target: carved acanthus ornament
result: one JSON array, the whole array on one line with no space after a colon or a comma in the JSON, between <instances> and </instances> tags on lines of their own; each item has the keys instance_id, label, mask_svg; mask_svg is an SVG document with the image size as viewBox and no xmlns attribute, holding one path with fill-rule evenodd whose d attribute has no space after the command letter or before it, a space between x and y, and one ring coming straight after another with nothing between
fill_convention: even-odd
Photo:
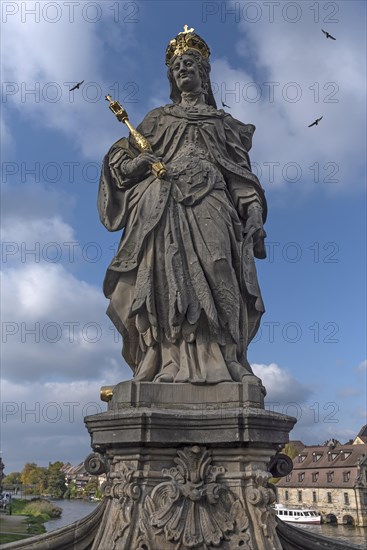
<instances>
[{"instance_id":1,"label":"carved acanthus ornament","mask_svg":"<svg viewBox=\"0 0 367 550\"><path fill-rule=\"evenodd\" d=\"M261 471L257 471L245 491L246 504L253 506L257 518L258 524L262 530L266 538L270 538L274 537L276 525L275 513L272 513L269 506L275 501L276 497L273 489L269 486L268 481L270 474Z\"/></svg>"},{"instance_id":2,"label":"carved acanthus ornament","mask_svg":"<svg viewBox=\"0 0 367 550\"><path fill-rule=\"evenodd\" d=\"M112 498L111 517L114 521L110 521L108 530L104 534L101 545L109 543L111 550L124 547L124 539L128 534L128 529L132 521L132 517L135 506L141 495L141 490L134 478L136 472L134 468L128 464L117 459L113 459L111 470L108 476L108 480L103 486L103 490L105 497Z\"/></svg>"},{"instance_id":3,"label":"carved acanthus ornament","mask_svg":"<svg viewBox=\"0 0 367 550\"><path fill-rule=\"evenodd\" d=\"M250 540L250 535L246 532L248 528L248 518L240 501L235 499L228 488L216 481L218 476L224 473L224 468L211 465L212 459L209 451L202 447L194 446L185 448L177 451L177 456L174 461L178 466L162 470L163 475L171 480L158 484L145 499L139 524L141 533L139 548L186 548L205 549L219 546L222 542L231 540L230 535L239 535L243 550L253 548L247 544Z\"/></svg>"}]
</instances>

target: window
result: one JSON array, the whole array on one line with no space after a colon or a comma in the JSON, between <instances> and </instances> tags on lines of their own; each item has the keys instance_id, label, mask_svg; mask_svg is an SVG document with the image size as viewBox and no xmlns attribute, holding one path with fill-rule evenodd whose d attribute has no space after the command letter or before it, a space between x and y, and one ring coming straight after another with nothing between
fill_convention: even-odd
<instances>
[{"instance_id":1,"label":"window","mask_svg":"<svg viewBox=\"0 0 367 550\"><path fill-rule=\"evenodd\" d=\"M304 479L305 473L303 472L301 473L299 473L298 476L298 482L302 482Z\"/></svg>"},{"instance_id":2,"label":"window","mask_svg":"<svg viewBox=\"0 0 367 550\"><path fill-rule=\"evenodd\" d=\"M317 482L319 474L319 472L315 472L313 473L312 474L312 480L313 482Z\"/></svg>"},{"instance_id":3,"label":"window","mask_svg":"<svg viewBox=\"0 0 367 550\"><path fill-rule=\"evenodd\" d=\"M350 471L345 471L347 472L343 472L343 480L344 482L348 482L350 479Z\"/></svg>"},{"instance_id":4,"label":"window","mask_svg":"<svg viewBox=\"0 0 367 550\"><path fill-rule=\"evenodd\" d=\"M330 483L333 481L334 472L328 472L327 475L327 482Z\"/></svg>"},{"instance_id":5,"label":"window","mask_svg":"<svg viewBox=\"0 0 367 550\"><path fill-rule=\"evenodd\" d=\"M317 495L316 491L313 491L312 494L313 499L313 503L316 503L317 501Z\"/></svg>"},{"instance_id":6,"label":"window","mask_svg":"<svg viewBox=\"0 0 367 550\"><path fill-rule=\"evenodd\" d=\"M285 492L285 500L288 501L289 499L289 493L287 489Z\"/></svg>"},{"instance_id":7,"label":"window","mask_svg":"<svg viewBox=\"0 0 367 550\"><path fill-rule=\"evenodd\" d=\"M298 455L298 462L301 463L305 460L307 455L300 455L302 454Z\"/></svg>"},{"instance_id":8,"label":"window","mask_svg":"<svg viewBox=\"0 0 367 550\"><path fill-rule=\"evenodd\" d=\"M351 452L341 451L341 456L342 460L346 460L351 454Z\"/></svg>"},{"instance_id":9,"label":"window","mask_svg":"<svg viewBox=\"0 0 367 550\"><path fill-rule=\"evenodd\" d=\"M350 503L349 498L349 494L345 492L344 495L344 504L348 506L349 506Z\"/></svg>"},{"instance_id":10,"label":"window","mask_svg":"<svg viewBox=\"0 0 367 550\"><path fill-rule=\"evenodd\" d=\"M298 492L298 502L302 502L302 492L300 489Z\"/></svg>"},{"instance_id":11,"label":"window","mask_svg":"<svg viewBox=\"0 0 367 550\"><path fill-rule=\"evenodd\" d=\"M328 503L332 503L332 494L333 493L329 492L327 494L327 501Z\"/></svg>"},{"instance_id":12,"label":"window","mask_svg":"<svg viewBox=\"0 0 367 550\"><path fill-rule=\"evenodd\" d=\"M291 480L292 474L288 474L286 477L286 481L289 482Z\"/></svg>"},{"instance_id":13,"label":"window","mask_svg":"<svg viewBox=\"0 0 367 550\"><path fill-rule=\"evenodd\" d=\"M313 462L317 462L322 456L322 453L313 453Z\"/></svg>"}]
</instances>

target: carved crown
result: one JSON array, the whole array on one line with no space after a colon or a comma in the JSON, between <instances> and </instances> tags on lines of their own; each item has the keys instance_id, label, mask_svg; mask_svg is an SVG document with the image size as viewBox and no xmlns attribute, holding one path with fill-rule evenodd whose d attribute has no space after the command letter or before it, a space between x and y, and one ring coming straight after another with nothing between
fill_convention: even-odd
<instances>
[{"instance_id":1,"label":"carved crown","mask_svg":"<svg viewBox=\"0 0 367 550\"><path fill-rule=\"evenodd\" d=\"M170 41L167 47L166 52L166 63L168 66L173 56L179 56L183 55L186 51L190 50L194 50L198 52L204 59L208 59L210 55L210 50L207 44L200 36L195 33L193 28L189 29L187 24L184 27L184 31L179 33L175 38Z\"/></svg>"}]
</instances>

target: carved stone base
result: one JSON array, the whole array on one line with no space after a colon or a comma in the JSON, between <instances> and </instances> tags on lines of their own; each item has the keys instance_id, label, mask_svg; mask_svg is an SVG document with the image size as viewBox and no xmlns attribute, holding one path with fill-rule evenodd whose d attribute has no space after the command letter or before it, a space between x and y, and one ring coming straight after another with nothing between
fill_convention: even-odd
<instances>
[{"instance_id":1,"label":"carved stone base","mask_svg":"<svg viewBox=\"0 0 367 550\"><path fill-rule=\"evenodd\" d=\"M261 388L255 381L251 392L240 384L225 383L214 386L196 386L185 384L122 383L114 388L108 412L85 418L95 453L86 459L86 468L92 473L107 471L107 482L103 490L108 501L98 534L91 550L177 550L181 549L212 550L219 547L228 550L282 550L275 529L275 516L269 505L274 501L274 493L267 483L269 477L268 466L276 453L288 440L288 434L296 420L277 413L266 412L261 406ZM257 408L247 405L257 403Z\"/></svg>"}]
</instances>

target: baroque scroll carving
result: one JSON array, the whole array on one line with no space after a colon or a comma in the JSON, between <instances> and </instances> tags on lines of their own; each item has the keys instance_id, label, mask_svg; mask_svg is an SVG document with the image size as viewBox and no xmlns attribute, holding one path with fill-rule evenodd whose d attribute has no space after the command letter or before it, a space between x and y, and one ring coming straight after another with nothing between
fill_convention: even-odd
<instances>
[{"instance_id":1,"label":"baroque scroll carving","mask_svg":"<svg viewBox=\"0 0 367 550\"><path fill-rule=\"evenodd\" d=\"M127 547L124 540L127 536L132 520L133 513L136 505L141 495L141 490L134 478L136 471L127 463L114 459L108 481L103 486L103 490L105 497L113 499L110 506L110 514L108 526L103 535L99 548L107 547L113 550Z\"/></svg>"},{"instance_id":2,"label":"baroque scroll carving","mask_svg":"<svg viewBox=\"0 0 367 550\"><path fill-rule=\"evenodd\" d=\"M256 525L258 525L262 531L265 538L277 542L275 513L271 512L270 505L275 501L276 497L274 491L270 485L268 484L269 474L265 472L257 471L245 491L245 498L248 505L252 506L256 519ZM281 549L281 546L272 546L272 548Z\"/></svg>"},{"instance_id":3,"label":"baroque scroll carving","mask_svg":"<svg viewBox=\"0 0 367 550\"><path fill-rule=\"evenodd\" d=\"M231 548L238 547L247 550L252 548L248 529L249 521L241 502L233 496L227 487L217 481L217 477L225 471L223 467L213 466L210 452L203 447L193 446L177 450L177 456L174 460L176 467L162 470L163 476L171 479L157 485L145 499L139 525L140 529L137 550L172 549L182 548L205 549L221 547L230 548L224 541L231 541Z\"/></svg>"}]
</instances>

